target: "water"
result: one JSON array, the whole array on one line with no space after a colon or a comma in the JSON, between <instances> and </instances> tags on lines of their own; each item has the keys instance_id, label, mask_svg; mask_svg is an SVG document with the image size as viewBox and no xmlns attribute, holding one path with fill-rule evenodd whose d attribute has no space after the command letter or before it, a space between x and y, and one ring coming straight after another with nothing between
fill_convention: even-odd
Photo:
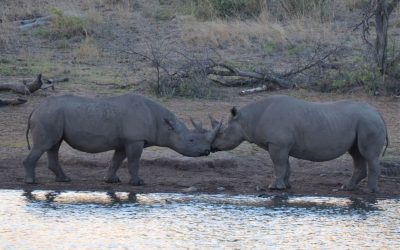
<instances>
[{"instance_id":1,"label":"water","mask_svg":"<svg viewBox=\"0 0 400 250\"><path fill-rule=\"evenodd\" d=\"M271 197L261 198L250 196L159 194L149 194L137 195L128 193L78 192L63 192L39 191L29 192L10 190L0 190L0 249L181 249L316 249L360 249L364 248L381 249L400 249L400 199L365 200L341 198L303 197Z\"/></svg>"}]
</instances>

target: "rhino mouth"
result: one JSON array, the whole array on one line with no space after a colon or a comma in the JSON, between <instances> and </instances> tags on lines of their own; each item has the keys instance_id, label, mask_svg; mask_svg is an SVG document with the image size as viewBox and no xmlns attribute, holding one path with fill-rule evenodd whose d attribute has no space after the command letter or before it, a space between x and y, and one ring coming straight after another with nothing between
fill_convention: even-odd
<instances>
[{"instance_id":1,"label":"rhino mouth","mask_svg":"<svg viewBox=\"0 0 400 250\"><path fill-rule=\"evenodd\" d=\"M211 150L212 154L213 153L220 151L218 148L214 147L212 147Z\"/></svg>"},{"instance_id":2,"label":"rhino mouth","mask_svg":"<svg viewBox=\"0 0 400 250\"><path fill-rule=\"evenodd\" d=\"M204 152L199 155L201 156L208 156L210 154L210 150L208 150L204 151Z\"/></svg>"}]
</instances>

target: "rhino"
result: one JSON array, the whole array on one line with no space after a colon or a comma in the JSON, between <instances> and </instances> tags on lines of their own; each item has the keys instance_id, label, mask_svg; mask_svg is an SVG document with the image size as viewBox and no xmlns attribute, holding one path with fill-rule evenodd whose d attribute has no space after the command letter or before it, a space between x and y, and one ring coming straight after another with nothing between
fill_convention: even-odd
<instances>
[{"instance_id":1,"label":"rhino","mask_svg":"<svg viewBox=\"0 0 400 250\"><path fill-rule=\"evenodd\" d=\"M368 176L367 191L372 192L378 192L378 178L380 174L380 155L386 139L386 146L383 155L389 143L385 121L377 110L367 103L348 100L322 103L316 102L310 102L283 95L271 95L259 101L251 103L239 109L233 107L230 111L230 117L226 127L221 128L212 144L211 151L232 150L244 141L253 143L268 151L274 166L274 180L268 187L272 189L283 189L290 188L290 171L289 156L310 161L320 162L334 159L348 152L352 156L354 166L352 176L342 188L346 190L352 190L356 188L358 183ZM216 128L219 123L210 116L212 126Z\"/></svg>"},{"instance_id":2,"label":"rhino","mask_svg":"<svg viewBox=\"0 0 400 250\"><path fill-rule=\"evenodd\" d=\"M130 184L135 185L141 185L145 183L139 176L139 160L144 148L152 146L168 147L185 156L196 157L209 155L211 143L219 129L218 125L211 131L206 130L192 120L195 129L190 130L170 111L161 105L143 96L131 93L122 96L95 98L67 95L50 97L29 115L26 136L29 150L29 130L31 130L31 136L33 140L33 147L23 163L25 170L25 183L35 183L35 169L37 162L44 152L47 152L48 168L56 175L56 181L69 182L70 178L66 175L60 166L58 156L60 146L63 140L73 148L87 153L96 153L115 150L104 180L109 183L121 182L116 173L124 159L128 158L128 169L131 177Z\"/></svg>"}]
</instances>

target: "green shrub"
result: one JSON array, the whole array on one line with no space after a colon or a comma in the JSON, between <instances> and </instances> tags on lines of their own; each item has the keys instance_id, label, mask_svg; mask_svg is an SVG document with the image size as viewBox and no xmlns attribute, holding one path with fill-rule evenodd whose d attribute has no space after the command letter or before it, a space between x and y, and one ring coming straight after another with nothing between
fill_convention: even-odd
<instances>
[{"instance_id":1,"label":"green shrub","mask_svg":"<svg viewBox=\"0 0 400 250\"><path fill-rule=\"evenodd\" d=\"M86 35L88 33L87 24L87 20L81 17L75 16L69 16L65 15L63 11L59 9L55 8L50 9L50 11L54 18L54 19L51 24L51 28L54 33L59 37L66 38L70 38L76 36L82 35Z\"/></svg>"},{"instance_id":2,"label":"green shrub","mask_svg":"<svg viewBox=\"0 0 400 250\"><path fill-rule=\"evenodd\" d=\"M51 39L67 39L78 36L86 36L89 32L90 20L82 17L65 15L63 11L54 7L49 10L53 18L49 27L38 27L33 31L33 35L40 37Z\"/></svg>"}]
</instances>

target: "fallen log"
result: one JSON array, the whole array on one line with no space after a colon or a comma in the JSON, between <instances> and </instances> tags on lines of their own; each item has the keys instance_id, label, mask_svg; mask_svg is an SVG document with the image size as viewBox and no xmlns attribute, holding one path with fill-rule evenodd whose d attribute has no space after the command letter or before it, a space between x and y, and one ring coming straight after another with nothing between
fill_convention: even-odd
<instances>
[{"instance_id":1,"label":"fallen log","mask_svg":"<svg viewBox=\"0 0 400 250\"><path fill-rule=\"evenodd\" d=\"M27 102L27 100L22 98L15 98L13 99L0 99L0 108L1 106L12 105L19 105Z\"/></svg>"},{"instance_id":2,"label":"fallen log","mask_svg":"<svg viewBox=\"0 0 400 250\"><path fill-rule=\"evenodd\" d=\"M46 16L44 17L40 17L32 19L27 20L23 20L17 21L18 25L19 25L19 29L24 30L26 30L34 28L39 26L43 26L49 24L52 18L52 16Z\"/></svg>"},{"instance_id":3,"label":"fallen log","mask_svg":"<svg viewBox=\"0 0 400 250\"><path fill-rule=\"evenodd\" d=\"M43 83L41 74L39 74L35 80L33 82L29 83L24 83L26 82L20 83L0 83L0 91L12 91L18 94L27 95L28 95L36 91L42 87Z\"/></svg>"}]
</instances>

